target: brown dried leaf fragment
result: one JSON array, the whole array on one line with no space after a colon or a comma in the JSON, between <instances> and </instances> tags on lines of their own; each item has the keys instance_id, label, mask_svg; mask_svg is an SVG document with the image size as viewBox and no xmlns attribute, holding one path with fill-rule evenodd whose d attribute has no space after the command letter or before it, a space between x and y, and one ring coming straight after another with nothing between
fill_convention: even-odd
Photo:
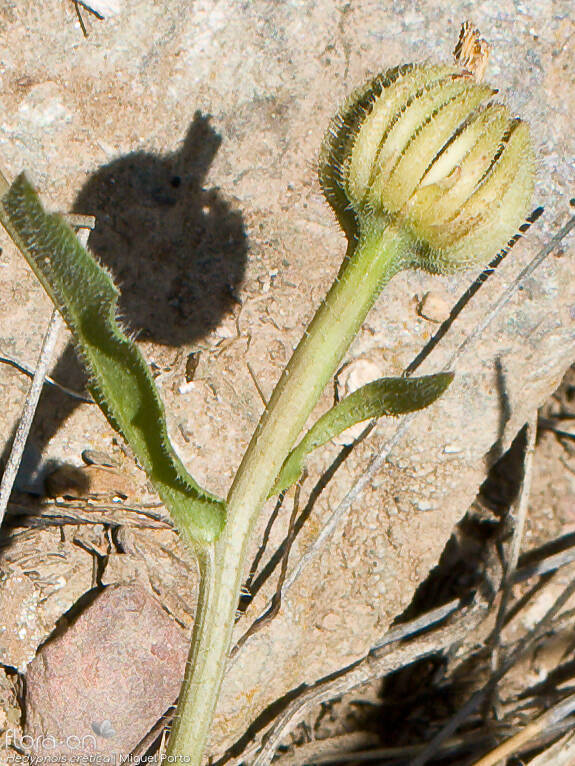
<instances>
[{"instance_id":1,"label":"brown dried leaf fragment","mask_svg":"<svg viewBox=\"0 0 575 766\"><path fill-rule=\"evenodd\" d=\"M482 81L487 67L489 55L489 46L486 40L480 37L480 31L470 21L466 21L461 25L460 36L453 52L455 62L471 74L478 83Z\"/></svg>"}]
</instances>

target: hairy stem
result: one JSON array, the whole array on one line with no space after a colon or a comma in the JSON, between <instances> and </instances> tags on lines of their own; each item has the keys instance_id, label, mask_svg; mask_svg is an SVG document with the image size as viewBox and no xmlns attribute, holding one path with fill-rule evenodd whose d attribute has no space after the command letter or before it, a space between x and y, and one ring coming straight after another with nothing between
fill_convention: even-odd
<instances>
[{"instance_id":1,"label":"hairy stem","mask_svg":"<svg viewBox=\"0 0 575 766\"><path fill-rule=\"evenodd\" d=\"M288 363L254 434L237 473L227 500L227 521L221 536L210 547L210 566L204 565L208 558L203 558L201 595L190 659L180 697L175 723L168 746L168 755L189 755L192 764L200 765L208 735L229 650L249 540L255 522L284 461L328 381L335 371L382 288L405 264L405 255L410 244L406 237L391 226L370 229L361 237L353 254L347 257L344 266Z\"/></svg>"}]
</instances>

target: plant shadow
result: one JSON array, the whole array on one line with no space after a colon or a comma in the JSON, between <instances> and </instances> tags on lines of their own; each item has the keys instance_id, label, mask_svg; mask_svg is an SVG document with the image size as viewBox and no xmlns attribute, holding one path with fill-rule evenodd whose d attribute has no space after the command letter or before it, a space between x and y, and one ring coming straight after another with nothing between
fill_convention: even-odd
<instances>
[{"instance_id":1,"label":"plant shadow","mask_svg":"<svg viewBox=\"0 0 575 766\"><path fill-rule=\"evenodd\" d=\"M144 152L134 152L103 167L90 178L77 197L73 212L96 216L96 226L89 238L89 248L111 271L122 292L119 304L120 317L141 337L167 346L177 346L196 341L218 325L224 315L234 307L236 289L243 278L247 248L246 237L241 214L224 200L217 189L204 189L207 173L221 143L221 138L209 124L209 119L197 112L180 151L158 157Z\"/></svg>"}]
</instances>

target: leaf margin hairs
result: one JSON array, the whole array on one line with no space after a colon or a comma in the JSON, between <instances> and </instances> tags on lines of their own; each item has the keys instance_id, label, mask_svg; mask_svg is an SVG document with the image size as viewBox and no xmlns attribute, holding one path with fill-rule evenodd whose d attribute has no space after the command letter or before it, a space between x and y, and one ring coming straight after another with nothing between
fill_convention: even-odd
<instances>
[{"instance_id":1,"label":"leaf margin hairs","mask_svg":"<svg viewBox=\"0 0 575 766\"><path fill-rule=\"evenodd\" d=\"M225 503L205 490L190 476L177 455L169 439L163 404L144 358L134 342L126 336L115 317L119 292L110 275L80 243L73 231L58 214L46 213L34 188L22 172L0 200L0 221L26 259L71 330L77 347L90 375L89 389L113 428L122 434L151 480L187 542L195 545L211 543L219 536L225 523Z\"/></svg>"}]
</instances>

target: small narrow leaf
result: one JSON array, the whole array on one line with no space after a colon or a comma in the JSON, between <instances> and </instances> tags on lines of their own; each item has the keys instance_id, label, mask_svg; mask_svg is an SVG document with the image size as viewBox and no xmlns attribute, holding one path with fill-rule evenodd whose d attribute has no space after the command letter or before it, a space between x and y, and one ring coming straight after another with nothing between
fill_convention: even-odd
<instances>
[{"instance_id":1,"label":"small narrow leaf","mask_svg":"<svg viewBox=\"0 0 575 766\"><path fill-rule=\"evenodd\" d=\"M316 422L286 459L270 495L278 494L288 488L296 482L303 471L305 459L310 452L321 446L353 425L372 418L399 415L425 408L434 402L447 388L453 379L453 373L448 372L414 378L382 378L367 384L352 393L327 412Z\"/></svg>"},{"instance_id":2,"label":"small narrow leaf","mask_svg":"<svg viewBox=\"0 0 575 766\"><path fill-rule=\"evenodd\" d=\"M114 428L123 435L152 481L179 529L190 542L199 543L211 542L219 535L225 522L224 503L201 488L187 472L173 449L168 436L163 405L145 361L137 347L122 331L115 318L119 292L108 274L80 244L74 233L59 216L45 212L35 191L25 176L21 174L0 201L0 220L25 257L73 332L79 351L90 374L90 388L95 399Z\"/></svg>"}]
</instances>

